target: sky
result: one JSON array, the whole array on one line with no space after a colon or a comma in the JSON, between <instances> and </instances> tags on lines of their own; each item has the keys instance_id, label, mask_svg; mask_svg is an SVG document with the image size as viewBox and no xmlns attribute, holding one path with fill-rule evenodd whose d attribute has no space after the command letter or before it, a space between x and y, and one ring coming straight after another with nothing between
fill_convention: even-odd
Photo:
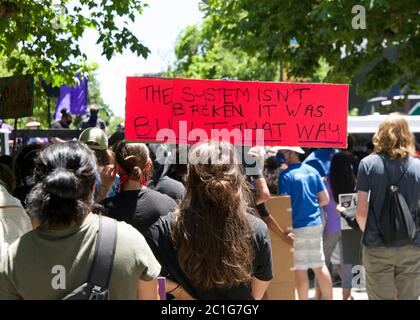
<instances>
[{"instance_id":1,"label":"sky","mask_svg":"<svg viewBox=\"0 0 420 320\"><path fill-rule=\"evenodd\" d=\"M131 30L151 52L147 58L138 57L128 50L122 54L116 55L109 61L101 55L101 47L95 44L99 34L93 30L89 30L85 33L83 38L80 43L81 50L86 53L89 61L98 63L99 67L96 73L96 77L100 84L101 94L106 104L110 105L115 115L124 117L125 109L125 93L126 77L128 76L165 71L170 63L175 60L174 49L176 40L180 33L186 26L199 23L203 16L198 7L199 0L148 0L149 7L145 8L141 15L137 15Z\"/></svg>"}]
</instances>

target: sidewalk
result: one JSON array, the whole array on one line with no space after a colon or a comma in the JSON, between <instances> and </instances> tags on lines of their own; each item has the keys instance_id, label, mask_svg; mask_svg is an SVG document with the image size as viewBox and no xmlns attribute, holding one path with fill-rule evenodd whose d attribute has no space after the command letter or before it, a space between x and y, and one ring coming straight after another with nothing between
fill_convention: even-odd
<instances>
[{"instance_id":1,"label":"sidewalk","mask_svg":"<svg viewBox=\"0 0 420 320\"><path fill-rule=\"evenodd\" d=\"M368 300L367 292L363 289L354 289L353 287L351 294L354 300ZM333 290L333 300L342 300L342 289L338 287L334 287ZM312 301L315 295L315 289L311 288L309 292L309 299Z\"/></svg>"}]
</instances>

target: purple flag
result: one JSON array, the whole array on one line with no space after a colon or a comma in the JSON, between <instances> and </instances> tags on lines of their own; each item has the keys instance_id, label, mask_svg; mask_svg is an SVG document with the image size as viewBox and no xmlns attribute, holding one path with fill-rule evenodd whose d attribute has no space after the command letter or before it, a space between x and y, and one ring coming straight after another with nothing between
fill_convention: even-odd
<instances>
[{"instance_id":1,"label":"purple flag","mask_svg":"<svg viewBox=\"0 0 420 320\"><path fill-rule=\"evenodd\" d=\"M54 115L54 120L61 120L61 109L65 108L75 115L83 115L87 112L88 92L88 80L85 78L81 79L78 74L77 77L80 81L79 85L75 87L70 87L63 85L60 88L60 95L58 99L57 98L56 109Z\"/></svg>"}]
</instances>

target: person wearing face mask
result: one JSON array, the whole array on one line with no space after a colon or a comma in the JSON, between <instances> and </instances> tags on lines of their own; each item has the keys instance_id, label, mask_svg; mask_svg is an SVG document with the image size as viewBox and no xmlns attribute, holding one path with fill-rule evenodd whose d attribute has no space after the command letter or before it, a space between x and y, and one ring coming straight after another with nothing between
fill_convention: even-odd
<instances>
[{"instance_id":1,"label":"person wearing face mask","mask_svg":"<svg viewBox=\"0 0 420 320\"><path fill-rule=\"evenodd\" d=\"M86 129L92 127L97 127L103 130L106 130L106 125L105 121L98 117L99 110L99 106L95 104L91 104L93 105L90 105L90 114L89 118L81 122L80 127L82 129Z\"/></svg>"},{"instance_id":2,"label":"person wearing face mask","mask_svg":"<svg viewBox=\"0 0 420 320\"><path fill-rule=\"evenodd\" d=\"M62 116L60 121L57 122L53 125L52 126L53 129L69 129L71 124L73 120L73 116L70 111L69 111L65 108L64 107L61 111Z\"/></svg>"}]
</instances>

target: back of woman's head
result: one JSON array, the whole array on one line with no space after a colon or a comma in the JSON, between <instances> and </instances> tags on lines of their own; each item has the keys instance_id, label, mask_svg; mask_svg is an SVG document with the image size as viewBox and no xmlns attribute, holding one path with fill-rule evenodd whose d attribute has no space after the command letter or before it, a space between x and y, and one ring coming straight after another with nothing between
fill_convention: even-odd
<instances>
[{"instance_id":1,"label":"back of woman's head","mask_svg":"<svg viewBox=\"0 0 420 320\"><path fill-rule=\"evenodd\" d=\"M15 160L15 176L17 185L32 186L33 184L33 173L35 166L36 159L38 158L39 152L45 148L45 145L41 144L31 144L22 148L22 149L18 155Z\"/></svg>"},{"instance_id":2,"label":"back of woman's head","mask_svg":"<svg viewBox=\"0 0 420 320\"><path fill-rule=\"evenodd\" d=\"M386 153L392 160L397 158L402 159L415 154L415 139L413 134L410 130L408 122L401 115L393 114L384 119L379 126L378 130L373 137L374 152L379 153Z\"/></svg>"},{"instance_id":3,"label":"back of woman's head","mask_svg":"<svg viewBox=\"0 0 420 320\"><path fill-rule=\"evenodd\" d=\"M177 252L178 260L182 269L196 287L203 289L208 289L218 287L229 287L237 285L250 279L253 256L251 229L248 220L247 213L251 211L249 207L249 193L247 184L241 172L234 148L230 144L223 142L209 142L194 146L190 152L187 175L185 179L186 187L186 195L184 201L182 201L173 226L173 239Z\"/></svg>"},{"instance_id":4,"label":"back of woman's head","mask_svg":"<svg viewBox=\"0 0 420 320\"><path fill-rule=\"evenodd\" d=\"M352 162L350 156L344 153L340 152L333 155L331 162L329 174L329 178L331 190L335 201L338 203L338 194L350 193L354 192L355 184L355 179L353 167Z\"/></svg>"},{"instance_id":5,"label":"back of woman's head","mask_svg":"<svg viewBox=\"0 0 420 320\"><path fill-rule=\"evenodd\" d=\"M129 143L126 141L121 141L114 147L116 161L118 165L123 171L121 174L134 177L138 179L142 178L146 173L146 167L151 165L151 161L149 155L149 151L146 145L141 143Z\"/></svg>"},{"instance_id":6,"label":"back of woman's head","mask_svg":"<svg viewBox=\"0 0 420 320\"><path fill-rule=\"evenodd\" d=\"M28 197L28 211L31 216L40 220L41 224L60 224L69 225L73 222L79 223L83 217L91 208L93 201L93 188L95 180L99 178L95 157L92 151L82 143L75 141L70 141L51 145L39 153L34 173L34 177L35 185Z\"/></svg>"}]
</instances>

